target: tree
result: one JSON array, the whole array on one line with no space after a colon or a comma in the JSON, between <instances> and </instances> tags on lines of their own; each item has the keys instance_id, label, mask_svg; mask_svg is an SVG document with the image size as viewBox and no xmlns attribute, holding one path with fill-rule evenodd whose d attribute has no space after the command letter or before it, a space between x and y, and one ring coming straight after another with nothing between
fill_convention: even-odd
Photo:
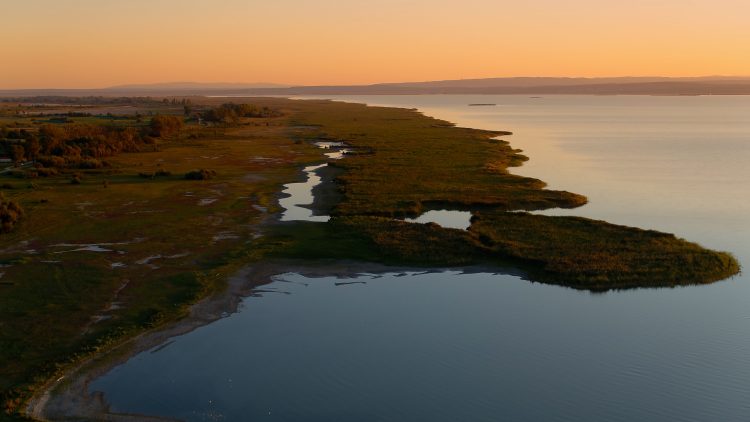
<instances>
[{"instance_id":1,"label":"tree","mask_svg":"<svg viewBox=\"0 0 750 422\"><path fill-rule=\"evenodd\" d=\"M0 193L0 231L4 233L10 232L14 227L16 223L23 215L23 210L19 204L13 201L8 200Z\"/></svg>"},{"instance_id":2,"label":"tree","mask_svg":"<svg viewBox=\"0 0 750 422\"><path fill-rule=\"evenodd\" d=\"M183 126L183 121L180 117L168 115L162 115L158 114L153 116L150 123L151 132L153 136L164 137L177 133Z\"/></svg>"},{"instance_id":3,"label":"tree","mask_svg":"<svg viewBox=\"0 0 750 422\"><path fill-rule=\"evenodd\" d=\"M25 147L25 151L27 156L30 160L35 161L39 154L41 150L41 146L37 137L32 137L26 142Z\"/></svg>"},{"instance_id":4,"label":"tree","mask_svg":"<svg viewBox=\"0 0 750 422\"><path fill-rule=\"evenodd\" d=\"M14 145L13 145L11 149L12 159L15 166L18 166L24 159L25 150L24 150L23 146L16 144Z\"/></svg>"}]
</instances>

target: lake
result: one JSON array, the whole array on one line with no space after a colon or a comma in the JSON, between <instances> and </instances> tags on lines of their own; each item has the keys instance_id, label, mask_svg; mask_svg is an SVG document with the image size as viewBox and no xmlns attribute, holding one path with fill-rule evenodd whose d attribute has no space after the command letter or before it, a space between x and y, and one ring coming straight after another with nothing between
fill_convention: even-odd
<instances>
[{"instance_id":1,"label":"lake","mask_svg":"<svg viewBox=\"0 0 750 422\"><path fill-rule=\"evenodd\" d=\"M245 299L238 312L173 340L167 346L142 353L93 382L90 391L103 391L114 411L168 416L186 420L351 421L745 421L750 416L750 277L744 275L711 285L663 289L642 289L595 294L529 282L512 275L454 271L365 274L352 279L309 278L293 273L280 275L258 295ZM744 264L750 261L750 97L555 96L536 98L524 96L344 96L335 99L411 108L465 126L515 132L506 139L532 159L513 172L542 179L552 187L586 195L591 203L579 209L545 211L550 214L587 216L611 222L671 232L711 248L730 251ZM471 103L493 103L497 106L469 107Z\"/></svg>"}]
</instances>

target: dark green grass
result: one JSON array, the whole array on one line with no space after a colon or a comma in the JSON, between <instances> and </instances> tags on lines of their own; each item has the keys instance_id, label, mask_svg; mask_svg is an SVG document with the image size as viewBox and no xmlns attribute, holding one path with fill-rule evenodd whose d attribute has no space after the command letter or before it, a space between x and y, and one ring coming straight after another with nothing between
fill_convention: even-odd
<instances>
[{"instance_id":1,"label":"dark green grass","mask_svg":"<svg viewBox=\"0 0 750 422\"><path fill-rule=\"evenodd\" d=\"M291 223L275 227L269 239L269 257L332 261L343 259L376 262L391 265L410 265L428 267L478 265L504 267L511 265L523 270L529 280L595 291L647 287L668 287L709 283L732 276L739 271L738 263L731 255L706 249L670 234L628 227L577 217L554 217L502 212L475 217L469 230L446 229L434 224L414 224L388 218L363 216L333 218L329 223Z\"/></svg>"},{"instance_id":2,"label":"dark green grass","mask_svg":"<svg viewBox=\"0 0 750 422\"><path fill-rule=\"evenodd\" d=\"M341 141L354 148L355 154L334 164L344 170L337 180L343 199L332 209L335 215L413 216L427 210L446 206L457 209L473 209L483 207L511 210L516 209L534 210L555 207L575 207L586 203L586 197L568 192L543 189L546 184L539 180L510 174L506 168L519 165L527 159L505 141L493 138L508 133L453 127L447 122L424 116L413 110L387 108L329 102L318 102L299 106L304 110L293 116L298 125L316 126L320 129L308 131L307 139L313 140L320 139Z\"/></svg>"},{"instance_id":3,"label":"dark green grass","mask_svg":"<svg viewBox=\"0 0 750 422\"><path fill-rule=\"evenodd\" d=\"M706 249L670 234L611 224L606 222L577 217L554 217L517 213L484 213L474 217L470 232L482 246L501 256L516 259L531 265L536 276L543 280L576 287L597 290L639 287L659 287L711 283L731 276L739 272L739 264L731 255Z\"/></svg>"}]
</instances>

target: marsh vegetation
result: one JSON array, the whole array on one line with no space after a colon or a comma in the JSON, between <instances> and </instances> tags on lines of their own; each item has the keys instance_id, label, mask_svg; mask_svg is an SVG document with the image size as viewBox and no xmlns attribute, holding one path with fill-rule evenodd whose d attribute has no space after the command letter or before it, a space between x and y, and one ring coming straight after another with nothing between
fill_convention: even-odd
<instances>
[{"instance_id":1,"label":"marsh vegetation","mask_svg":"<svg viewBox=\"0 0 750 422\"><path fill-rule=\"evenodd\" d=\"M9 171L3 188L9 204L25 209L23 220L0 237L0 263L5 266L0 291L0 383L7 412L14 415L33 389L71 363L140 332L183 317L192 303L222 289L228 275L247 263L274 258L334 261L343 259L428 267L477 264L519 266L534 280L593 290L706 283L737 273L739 266L730 255L709 250L667 234L578 218L556 218L509 211L581 206L587 199L578 193L546 189L543 181L511 174L507 169L528 159L502 138L510 134L463 128L407 110L320 101L249 99L247 104L223 104L223 100L202 99L188 104L182 100L135 102L129 114L69 115L64 122L51 123L37 107L32 115L19 114L17 106L0 118L3 151L20 165L28 158L27 166ZM271 222L280 211L278 197L284 185L300 179L300 168L320 164L324 156L315 144L325 142L346 146L347 154L326 166L325 184L313 207L331 214L329 222ZM475 214L469 231L401 221L393 217L414 217L433 209L465 210ZM98 100L87 106L114 107L123 103ZM87 100L82 98L74 110L81 113Z\"/></svg>"}]
</instances>

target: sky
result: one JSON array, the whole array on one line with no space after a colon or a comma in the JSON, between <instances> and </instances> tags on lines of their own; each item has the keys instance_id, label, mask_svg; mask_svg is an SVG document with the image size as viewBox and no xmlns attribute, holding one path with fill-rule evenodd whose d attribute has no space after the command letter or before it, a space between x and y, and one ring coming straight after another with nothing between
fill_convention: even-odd
<instances>
[{"instance_id":1,"label":"sky","mask_svg":"<svg viewBox=\"0 0 750 422\"><path fill-rule=\"evenodd\" d=\"M0 0L0 89L29 88L98 88L122 84L185 81L208 82L270 82L297 85L356 84L516 76L659 76L750 75L750 0L367 0Z\"/></svg>"}]
</instances>

